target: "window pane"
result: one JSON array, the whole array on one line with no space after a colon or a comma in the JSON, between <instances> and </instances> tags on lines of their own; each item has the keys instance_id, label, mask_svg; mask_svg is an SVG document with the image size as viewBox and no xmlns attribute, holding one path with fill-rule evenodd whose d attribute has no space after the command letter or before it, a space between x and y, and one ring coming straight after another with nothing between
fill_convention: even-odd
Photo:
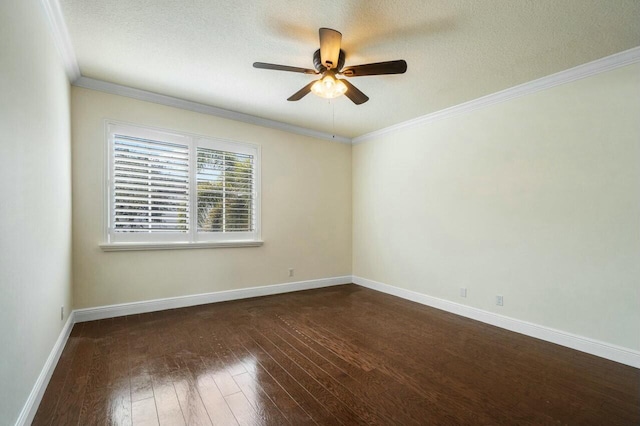
<instances>
[{"instance_id":1,"label":"window pane","mask_svg":"<svg viewBox=\"0 0 640 426\"><path fill-rule=\"evenodd\" d=\"M207 232L250 232L255 230L254 176L255 172L254 156L199 147L197 151L197 183L198 231Z\"/></svg>"}]
</instances>

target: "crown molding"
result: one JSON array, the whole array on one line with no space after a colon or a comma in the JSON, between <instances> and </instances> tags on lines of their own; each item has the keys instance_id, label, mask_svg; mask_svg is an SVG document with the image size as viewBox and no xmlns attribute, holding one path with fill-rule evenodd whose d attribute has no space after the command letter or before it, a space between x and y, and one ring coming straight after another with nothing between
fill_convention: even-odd
<instances>
[{"instance_id":1,"label":"crown molding","mask_svg":"<svg viewBox=\"0 0 640 426\"><path fill-rule=\"evenodd\" d=\"M302 127L221 108L134 88L82 76L79 67L60 5L58 0L41 0L44 11L54 39L54 43L61 57L66 74L72 85L155 103L197 112L292 133L337 142L351 144L351 138L313 130Z\"/></svg>"},{"instance_id":2,"label":"crown molding","mask_svg":"<svg viewBox=\"0 0 640 426\"><path fill-rule=\"evenodd\" d=\"M58 0L41 0L57 48L61 56L69 81L76 86L179 108L301 135L348 144L357 144L369 141L387 134L425 124L429 122L452 117L574 81L621 67L640 62L640 46L621 52L538 79L447 108L353 138L344 137L234 111L169 96L86 77L81 75L73 47Z\"/></svg>"},{"instance_id":3,"label":"crown molding","mask_svg":"<svg viewBox=\"0 0 640 426\"><path fill-rule=\"evenodd\" d=\"M41 0L46 16L49 25L54 39L54 43L61 57L65 71L70 82L73 83L81 76L80 71L68 31L58 0Z\"/></svg>"},{"instance_id":4,"label":"crown molding","mask_svg":"<svg viewBox=\"0 0 640 426\"><path fill-rule=\"evenodd\" d=\"M208 105L143 90L82 76L72 83L75 86L131 98L210 115L274 129L296 134L337 142L351 144L350 138L313 130L281 122Z\"/></svg>"},{"instance_id":5,"label":"crown molding","mask_svg":"<svg viewBox=\"0 0 640 426\"><path fill-rule=\"evenodd\" d=\"M422 125L430 122L463 114L523 96L598 74L618 68L640 62L640 46L618 53L581 65L516 86L454 106L406 121L372 132L357 137L352 140L353 145L372 140L387 134Z\"/></svg>"}]
</instances>

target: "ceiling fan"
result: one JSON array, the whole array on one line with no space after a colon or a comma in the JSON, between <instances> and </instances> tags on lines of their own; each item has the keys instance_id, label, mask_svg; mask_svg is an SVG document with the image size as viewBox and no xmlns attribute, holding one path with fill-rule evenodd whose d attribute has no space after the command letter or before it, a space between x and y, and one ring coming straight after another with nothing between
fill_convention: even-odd
<instances>
[{"instance_id":1,"label":"ceiling fan","mask_svg":"<svg viewBox=\"0 0 640 426\"><path fill-rule=\"evenodd\" d=\"M328 28L319 28L320 47L313 56L314 69L296 67L259 62L254 62L253 67L257 68L317 75L321 75L320 79L311 82L287 99L289 101L298 101L310 92L325 98L334 98L344 94L357 106L369 100L367 96L348 81L344 79L340 79L335 76L353 77L392 74L401 74L407 71L407 63L403 60L398 60L344 67L345 53L341 48L342 33Z\"/></svg>"}]
</instances>

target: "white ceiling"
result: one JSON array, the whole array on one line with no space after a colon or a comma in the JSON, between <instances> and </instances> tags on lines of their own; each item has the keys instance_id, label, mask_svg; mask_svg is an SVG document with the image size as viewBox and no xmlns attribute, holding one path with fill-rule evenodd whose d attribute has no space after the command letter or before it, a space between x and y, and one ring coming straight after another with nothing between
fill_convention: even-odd
<instances>
[{"instance_id":1,"label":"white ceiling","mask_svg":"<svg viewBox=\"0 0 640 426\"><path fill-rule=\"evenodd\" d=\"M351 138L455 105L640 45L640 0L342 0L245 0L225 1L203 0L59 0L82 75L89 77ZM254 69L251 63L258 61L312 68L312 54L318 47L319 27L330 27L342 32L347 66L402 58L408 62L408 72L402 75L360 77L349 80L371 98L367 103L356 107L345 96L330 102L310 94L298 102L287 102L287 98L315 77L309 75Z\"/></svg>"}]
</instances>

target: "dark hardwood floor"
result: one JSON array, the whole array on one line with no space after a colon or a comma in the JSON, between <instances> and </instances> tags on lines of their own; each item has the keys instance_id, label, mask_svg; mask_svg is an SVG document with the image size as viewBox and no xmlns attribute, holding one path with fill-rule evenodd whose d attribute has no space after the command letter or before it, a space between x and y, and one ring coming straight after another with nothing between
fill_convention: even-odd
<instances>
[{"instance_id":1,"label":"dark hardwood floor","mask_svg":"<svg viewBox=\"0 0 640 426\"><path fill-rule=\"evenodd\" d=\"M581 425L640 425L640 370L504 330L353 285L315 290L76 324L36 414L33 425L98 425L102 424L165 425L208 425L212 424L273 425L443 424L488 425L564 424Z\"/></svg>"}]
</instances>

